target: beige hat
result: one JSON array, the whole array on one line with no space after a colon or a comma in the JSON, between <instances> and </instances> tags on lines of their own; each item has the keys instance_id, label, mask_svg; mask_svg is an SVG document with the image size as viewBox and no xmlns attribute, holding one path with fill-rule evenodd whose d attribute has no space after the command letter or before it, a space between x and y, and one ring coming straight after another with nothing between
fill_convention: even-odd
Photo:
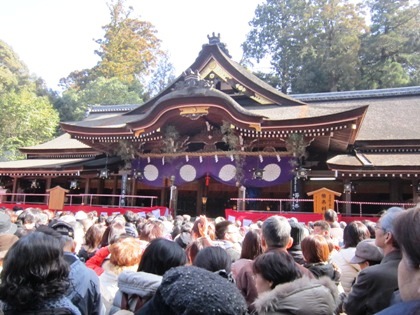
<instances>
[{"instance_id":1,"label":"beige hat","mask_svg":"<svg viewBox=\"0 0 420 315\"><path fill-rule=\"evenodd\" d=\"M7 252L14 243L20 239L15 235L11 234L3 234L5 235L0 235L0 259L3 259L5 256Z\"/></svg>"},{"instance_id":2,"label":"beige hat","mask_svg":"<svg viewBox=\"0 0 420 315\"><path fill-rule=\"evenodd\" d=\"M350 261L350 263L355 264L364 263L362 262L369 261L373 261L380 262L383 258L383 253L382 249L375 245L375 240L373 239L367 239L358 243L356 247L355 255Z\"/></svg>"}]
</instances>

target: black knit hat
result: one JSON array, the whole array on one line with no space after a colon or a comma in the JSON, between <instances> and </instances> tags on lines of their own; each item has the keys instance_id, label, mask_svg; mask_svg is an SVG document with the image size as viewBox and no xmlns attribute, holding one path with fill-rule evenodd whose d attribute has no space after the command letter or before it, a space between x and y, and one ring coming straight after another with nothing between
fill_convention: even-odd
<instances>
[{"instance_id":1,"label":"black knit hat","mask_svg":"<svg viewBox=\"0 0 420 315\"><path fill-rule=\"evenodd\" d=\"M292 246L300 245L302 240L305 236L305 229L303 225L301 223L293 221L289 221L289 222L291 226L291 236L293 239L293 244Z\"/></svg>"},{"instance_id":2,"label":"black knit hat","mask_svg":"<svg viewBox=\"0 0 420 315\"><path fill-rule=\"evenodd\" d=\"M164 274L161 284L154 296L149 302L145 304L137 314L188 315L237 315L246 314L247 310L247 305L244 298L236 286L223 277L204 269L193 266L182 266L171 269Z\"/></svg>"}]
</instances>

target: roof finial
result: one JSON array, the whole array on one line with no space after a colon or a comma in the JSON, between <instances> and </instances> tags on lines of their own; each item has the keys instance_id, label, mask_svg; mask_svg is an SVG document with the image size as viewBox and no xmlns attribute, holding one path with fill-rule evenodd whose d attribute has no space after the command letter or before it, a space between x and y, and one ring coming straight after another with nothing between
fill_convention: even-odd
<instances>
[{"instance_id":1,"label":"roof finial","mask_svg":"<svg viewBox=\"0 0 420 315\"><path fill-rule=\"evenodd\" d=\"M230 55L228 50L226 44L221 42L220 39L220 33L218 33L216 37L215 32L214 33L213 31L212 36L208 35L207 36L209 40L209 44L207 45L218 45L221 50L230 58L232 58L232 56ZM203 47L205 46L204 44Z\"/></svg>"},{"instance_id":2,"label":"roof finial","mask_svg":"<svg viewBox=\"0 0 420 315\"><path fill-rule=\"evenodd\" d=\"M218 33L216 37L215 32L214 33L213 31L212 36L208 35L207 36L209 40L209 44L212 45L216 45L220 43L220 33Z\"/></svg>"}]
</instances>

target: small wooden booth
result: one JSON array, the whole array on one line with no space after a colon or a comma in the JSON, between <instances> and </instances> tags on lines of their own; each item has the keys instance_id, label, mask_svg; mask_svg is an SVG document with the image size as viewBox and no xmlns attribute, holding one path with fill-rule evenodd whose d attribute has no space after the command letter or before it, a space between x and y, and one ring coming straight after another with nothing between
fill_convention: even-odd
<instances>
[{"instance_id":1,"label":"small wooden booth","mask_svg":"<svg viewBox=\"0 0 420 315\"><path fill-rule=\"evenodd\" d=\"M313 196L313 209L314 213L324 214L326 210L330 209L334 209L335 207L334 208L335 197L340 197L341 195L342 194L323 187L314 191L308 192L307 195L309 196Z\"/></svg>"},{"instance_id":2,"label":"small wooden booth","mask_svg":"<svg viewBox=\"0 0 420 315\"><path fill-rule=\"evenodd\" d=\"M56 187L46 190L50 194L49 199L48 205L50 210L63 210L64 206L64 203L66 195L66 194L70 191L65 189L60 186L54 186Z\"/></svg>"}]
</instances>

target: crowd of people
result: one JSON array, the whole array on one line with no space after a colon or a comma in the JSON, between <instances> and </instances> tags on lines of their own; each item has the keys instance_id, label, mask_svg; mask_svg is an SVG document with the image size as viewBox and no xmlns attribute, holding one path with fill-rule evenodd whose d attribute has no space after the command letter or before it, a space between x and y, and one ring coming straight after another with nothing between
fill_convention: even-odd
<instances>
[{"instance_id":1,"label":"crowd of people","mask_svg":"<svg viewBox=\"0 0 420 315\"><path fill-rule=\"evenodd\" d=\"M0 210L0 314L71 314L75 315L142 314L224 314L228 315L263 314L377 314L381 315L396 314L420 315L420 207L409 209L393 207L383 212L377 222L367 221L338 222L337 212L327 209L322 220L305 224L278 214L243 227L240 222L231 222L222 217L211 219L204 216L193 218L187 215L173 217L155 217L151 214L141 217L133 211L107 216L99 215L95 212L56 212L33 208Z\"/></svg>"}]
</instances>

